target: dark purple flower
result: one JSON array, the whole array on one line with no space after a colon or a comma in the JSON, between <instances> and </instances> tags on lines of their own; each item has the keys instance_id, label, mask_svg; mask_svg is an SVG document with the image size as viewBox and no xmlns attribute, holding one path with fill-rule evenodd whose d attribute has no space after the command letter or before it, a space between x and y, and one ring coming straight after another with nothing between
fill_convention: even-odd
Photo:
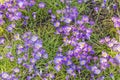
<instances>
[{"instance_id":1,"label":"dark purple flower","mask_svg":"<svg viewBox=\"0 0 120 80\"><path fill-rule=\"evenodd\" d=\"M115 9L117 9L117 5L115 4L113 4L113 9L117 10Z\"/></svg>"}]
</instances>

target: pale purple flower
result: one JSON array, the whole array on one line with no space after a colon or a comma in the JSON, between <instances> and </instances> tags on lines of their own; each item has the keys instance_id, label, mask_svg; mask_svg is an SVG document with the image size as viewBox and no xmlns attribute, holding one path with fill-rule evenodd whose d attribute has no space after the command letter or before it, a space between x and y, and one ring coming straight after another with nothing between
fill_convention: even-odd
<instances>
[{"instance_id":1,"label":"pale purple flower","mask_svg":"<svg viewBox=\"0 0 120 80\"><path fill-rule=\"evenodd\" d=\"M82 66L86 64L86 60L80 60L80 65L82 65Z\"/></svg>"},{"instance_id":2,"label":"pale purple flower","mask_svg":"<svg viewBox=\"0 0 120 80\"><path fill-rule=\"evenodd\" d=\"M120 54L117 54L115 57L116 62L119 64L120 64Z\"/></svg>"},{"instance_id":3,"label":"pale purple flower","mask_svg":"<svg viewBox=\"0 0 120 80\"><path fill-rule=\"evenodd\" d=\"M18 33L17 32L14 36L14 40L22 40L20 38L20 34Z\"/></svg>"},{"instance_id":4,"label":"pale purple flower","mask_svg":"<svg viewBox=\"0 0 120 80\"><path fill-rule=\"evenodd\" d=\"M3 58L2 54L1 56L0 54L0 60L4 59Z\"/></svg>"},{"instance_id":5,"label":"pale purple flower","mask_svg":"<svg viewBox=\"0 0 120 80\"><path fill-rule=\"evenodd\" d=\"M38 6L40 7L38 8L45 8L46 4L42 2L40 2Z\"/></svg>"},{"instance_id":6,"label":"pale purple flower","mask_svg":"<svg viewBox=\"0 0 120 80\"><path fill-rule=\"evenodd\" d=\"M7 28L7 30L8 32L12 32L15 27L15 24L10 24Z\"/></svg>"},{"instance_id":7,"label":"pale purple flower","mask_svg":"<svg viewBox=\"0 0 120 80\"><path fill-rule=\"evenodd\" d=\"M99 69L95 69L94 72L94 74L100 74L101 72L101 70Z\"/></svg>"},{"instance_id":8,"label":"pale purple flower","mask_svg":"<svg viewBox=\"0 0 120 80\"><path fill-rule=\"evenodd\" d=\"M62 65L57 65L54 67L56 71L60 71L62 67L60 66Z\"/></svg>"},{"instance_id":9,"label":"pale purple flower","mask_svg":"<svg viewBox=\"0 0 120 80\"><path fill-rule=\"evenodd\" d=\"M70 74L74 73L74 70L72 68L68 68L70 69L67 69L67 73Z\"/></svg>"},{"instance_id":10,"label":"pale purple flower","mask_svg":"<svg viewBox=\"0 0 120 80\"><path fill-rule=\"evenodd\" d=\"M0 37L0 45L3 45L5 42L5 38L4 37Z\"/></svg>"},{"instance_id":11,"label":"pale purple flower","mask_svg":"<svg viewBox=\"0 0 120 80\"><path fill-rule=\"evenodd\" d=\"M0 25L3 25L5 22L3 19L0 19Z\"/></svg>"},{"instance_id":12,"label":"pale purple flower","mask_svg":"<svg viewBox=\"0 0 120 80\"><path fill-rule=\"evenodd\" d=\"M9 74L5 72L1 74L1 77L4 79L8 79L9 75Z\"/></svg>"},{"instance_id":13,"label":"pale purple flower","mask_svg":"<svg viewBox=\"0 0 120 80\"><path fill-rule=\"evenodd\" d=\"M13 70L15 73L19 73L20 71L20 69L16 67L16 68L13 69Z\"/></svg>"},{"instance_id":14,"label":"pale purple flower","mask_svg":"<svg viewBox=\"0 0 120 80\"><path fill-rule=\"evenodd\" d=\"M37 60L35 58L31 58L30 60L31 64L35 64Z\"/></svg>"},{"instance_id":15,"label":"pale purple flower","mask_svg":"<svg viewBox=\"0 0 120 80\"><path fill-rule=\"evenodd\" d=\"M44 59L47 59L48 58L48 54L46 53L44 53L43 56Z\"/></svg>"},{"instance_id":16,"label":"pale purple flower","mask_svg":"<svg viewBox=\"0 0 120 80\"><path fill-rule=\"evenodd\" d=\"M60 22L58 21L54 23L55 28L56 27L59 27L60 26Z\"/></svg>"}]
</instances>

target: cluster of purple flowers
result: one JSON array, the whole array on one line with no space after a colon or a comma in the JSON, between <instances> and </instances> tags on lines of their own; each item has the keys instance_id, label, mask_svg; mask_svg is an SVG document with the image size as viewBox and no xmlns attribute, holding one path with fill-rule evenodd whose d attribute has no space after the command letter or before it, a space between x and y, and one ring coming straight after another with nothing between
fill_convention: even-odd
<instances>
[{"instance_id":1,"label":"cluster of purple flowers","mask_svg":"<svg viewBox=\"0 0 120 80\"><path fill-rule=\"evenodd\" d=\"M56 34L61 34L63 38L63 43L59 48L57 54L56 52L56 57L54 58L54 62L56 71L60 71L61 70L63 65L65 65L67 69L66 70L67 74L68 72L69 77L71 76L75 77L77 76L76 72L81 73L81 71L87 69L91 74L91 80L94 79L94 76L99 74L103 71L110 67L110 63L114 64L118 64L119 62L119 54L114 57L114 58L109 55L108 54L107 52L103 51L100 57L96 56L95 57L95 53L91 46L88 44L87 44L86 40L89 40L93 29L85 27L85 25L86 23L92 25L90 26L94 25L94 21L90 21L89 17L85 15L83 16L82 16L81 20L77 20L78 15L79 13L76 7L74 7L66 6L66 8L62 10L59 10L55 11L59 14L62 14L62 16L59 20L54 14L51 13L51 21L56 29ZM105 42L106 42L109 47L114 48L114 52L115 51L119 52L120 48L119 47L119 43L114 39L110 40L110 38L106 37L104 41L102 38L102 43ZM68 46L72 46L72 49L71 49L66 52L65 53L63 47L68 45ZM97 79L98 80L104 80L105 78L106 77L102 76ZM104 6L105 8L106 1L107 0L104 0ZM74 59L78 61L77 65L74 61ZM119 19L117 23L115 20L116 23L114 24L119 24ZM68 80L68 76L66 76L66 80ZM92 61L94 65L91 65ZM80 2L79 0L78 2Z\"/></svg>"},{"instance_id":2,"label":"cluster of purple flowers","mask_svg":"<svg viewBox=\"0 0 120 80\"><path fill-rule=\"evenodd\" d=\"M85 70L89 71L91 76L91 80L94 80L95 76L100 74L108 68L110 67L111 63L115 65L120 65L120 54L118 54L114 57L111 57L107 52L103 51L101 53L101 57L95 56L95 52L92 47L92 46L87 43L87 41L91 39L90 38L92 33L92 29L87 27L86 28L86 24L92 26L94 25L94 21L92 21L87 15L83 15L80 20L79 17L79 12L77 8L75 7L70 6L69 0L66 0L67 4L65 8L60 10L57 10L56 13L62 17L59 17L59 20L56 15L52 14L52 10L47 11L51 16L51 21L54 26L56 30L55 34L59 34L62 35L63 44L59 47L55 57L53 61L55 65L54 67L57 72L61 71L63 66L65 66L66 72L67 73L66 80L69 80L70 75L71 76L75 78L82 73L80 72L84 70ZM43 79L42 80L52 79L56 78L54 72L46 71L44 74L43 72L38 70L36 66L36 64L39 60L44 59L48 59L48 55L45 49L43 49L42 41L43 40L39 39L38 35L33 35L32 32L26 32L22 35L18 34L18 33L14 35L14 39L12 40L16 41L20 40L24 44L17 44L16 49L16 57L11 51L6 54L6 58L8 58L10 62L16 61L19 66L21 66L26 69L25 74L28 74L25 78L26 80L30 80L37 76L41 76L39 77ZM36 2L35 0L16 0L15 2L12 0L8 0L10 1L3 3L5 4L0 4L0 25L4 25L6 17L7 19L12 23L6 27L7 31L11 33L16 28L16 24L15 21L17 21L21 20L24 25L28 24L27 21L29 18L29 16L24 16L21 10L28 10L28 8L33 6L37 3ZM5 80L19 80L21 77L21 71L19 67L18 66L14 68L10 74L6 72L2 72L0 75L0 79ZM115 38L111 39L109 38L111 37L106 37L100 40L100 44L105 44L114 51L120 53L120 42L118 42ZM116 17L113 17L112 20L114 23L114 27L119 28L120 26L120 18ZM46 7L46 3L41 2L37 5L40 9L44 9ZM5 43L5 39L4 37L0 37L0 45L1 45ZM107 0L103 0L102 8L106 6ZM36 12L32 12L33 19L37 18ZM67 46L72 47L65 52L63 48ZM45 64L47 65L45 66L46 70L50 68L46 68L52 63L51 61ZM97 80L104 80L105 76L101 76L96 79ZM86 2L89 0L78 0L78 3ZM98 12L100 8L96 7L95 6L95 11ZM59 0L63 3L65 3L64 0ZM0 59L2 59L2 57L0 54ZM114 74L110 74L111 77ZM120 31L117 32L120 34ZM95 0L91 1L95 2ZM116 5L113 6L116 7Z\"/></svg>"},{"instance_id":3,"label":"cluster of purple flowers","mask_svg":"<svg viewBox=\"0 0 120 80\"><path fill-rule=\"evenodd\" d=\"M119 28L120 26L120 18L118 17L113 17L112 20L114 23L114 27Z\"/></svg>"},{"instance_id":4,"label":"cluster of purple flowers","mask_svg":"<svg viewBox=\"0 0 120 80\"><path fill-rule=\"evenodd\" d=\"M118 42L115 38L111 39L110 37L106 37L100 40L100 42L101 44L105 44L114 51L118 52L119 54L120 50L120 42Z\"/></svg>"},{"instance_id":5,"label":"cluster of purple flowers","mask_svg":"<svg viewBox=\"0 0 120 80\"><path fill-rule=\"evenodd\" d=\"M15 41L18 40L23 40L24 44L18 44L16 47L16 54L18 58L15 57L12 53L13 52L8 52L6 55L6 56L11 62L16 60L17 58L17 64L20 65L25 68L29 70L25 73L28 74L26 78L27 80L31 80L33 78L38 75L38 70L36 68L36 62L41 59L41 58L46 59L48 58L48 54L46 52L42 47L42 42L38 37L37 35L34 35L30 32L26 32L21 36L21 38L19 34L15 35L14 39ZM20 70L17 66L16 68L14 68L12 73L10 74L9 74L5 72L1 73L0 76L3 80L18 80L19 77L20 79L20 75L16 76L18 75L15 74L20 72ZM28 51L31 50L33 51Z\"/></svg>"},{"instance_id":6,"label":"cluster of purple flowers","mask_svg":"<svg viewBox=\"0 0 120 80\"><path fill-rule=\"evenodd\" d=\"M77 76L76 72L81 73L81 71L86 69L90 71L94 75L100 74L102 70L99 66L93 65L95 66L90 66L90 64L93 60L96 63L98 59L98 57L93 55L95 54L95 53L91 46L85 41L88 40L89 40L93 29L85 27L85 25L86 23L92 25L94 25L94 22L92 21L90 21L89 17L85 15L83 16L82 16L81 20L77 20L78 15L79 13L76 7L68 7L68 5L65 9L61 10L59 10L59 13L61 13L64 15L59 19L61 20L57 20L57 17L53 14L51 14L52 22L54 25L56 29L56 34L61 34L63 37L63 43L59 48L58 52L56 53L56 57L54 58L54 62L56 71L60 71L61 70L63 65L65 65L67 67L66 71L70 77L71 76L75 77ZM108 67L108 65L105 61L104 63L104 58L101 58L101 64L102 68ZM72 46L73 48L64 53L62 47L67 46ZM74 59L77 60L77 64L73 61ZM68 76L66 76L67 78L68 80ZM106 63L105 65L103 64ZM58 11L57 12L58 14Z\"/></svg>"},{"instance_id":7,"label":"cluster of purple flowers","mask_svg":"<svg viewBox=\"0 0 120 80\"><path fill-rule=\"evenodd\" d=\"M11 25L7 26L7 30L8 32L12 32L15 27L15 21L21 21L22 24L25 25L27 24L27 20L29 19L29 16L22 13L25 11L28 11L28 6L30 8L35 5L36 5L36 1L34 0L28 0L30 1L26 0L14 0L16 1L12 0L7 0L9 1L4 2L4 4L0 4L0 25L2 25L6 22L8 22L5 20L9 19L7 20L11 23L9 24ZM41 2L38 4L37 3L38 7L39 8L41 9L45 7L45 3ZM35 19L36 14L35 13L37 12L33 12L33 18Z\"/></svg>"}]
</instances>

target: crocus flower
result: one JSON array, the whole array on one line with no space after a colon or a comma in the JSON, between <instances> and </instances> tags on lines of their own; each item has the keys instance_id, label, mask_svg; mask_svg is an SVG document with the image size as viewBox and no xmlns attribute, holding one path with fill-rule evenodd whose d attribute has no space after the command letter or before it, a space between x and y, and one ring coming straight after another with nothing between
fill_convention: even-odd
<instances>
[{"instance_id":1,"label":"crocus flower","mask_svg":"<svg viewBox=\"0 0 120 80\"><path fill-rule=\"evenodd\" d=\"M20 40L20 34L18 33L17 32L14 36L14 40Z\"/></svg>"},{"instance_id":2,"label":"crocus flower","mask_svg":"<svg viewBox=\"0 0 120 80\"><path fill-rule=\"evenodd\" d=\"M40 7L38 8L45 8L46 4L42 2L40 2L38 6Z\"/></svg>"},{"instance_id":3,"label":"crocus flower","mask_svg":"<svg viewBox=\"0 0 120 80\"><path fill-rule=\"evenodd\" d=\"M101 72L101 70L99 69L95 69L94 72L94 74L100 74Z\"/></svg>"},{"instance_id":4,"label":"crocus flower","mask_svg":"<svg viewBox=\"0 0 120 80\"><path fill-rule=\"evenodd\" d=\"M5 38L4 37L0 37L0 45L3 45L5 42Z\"/></svg>"},{"instance_id":5,"label":"crocus flower","mask_svg":"<svg viewBox=\"0 0 120 80\"><path fill-rule=\"evenodd\" d=\"M4 71L1 75L2 79L8 79L9 78L9 74L5 72Z\"/></svg>"},{"instance_id":6,"label":"crocus flower","mask_svg":"<svg viewBox=\"0 0 120 80\"><path fill-rule=\"evenodd\" d=\"M10 24L7 28L7 29L8 32L12 32L13 30L14 27L15 29L15 24Z\"/></svg>"},{"instance_id":7,"label":"crocus flower","mask_svg":"<svg viewBox=\"0 0 120 80\"><path fill-rule=\"evenodd\" d=\"M58 21L54 23L55 28L56 27L59 27L60 26L60 22Z\"/></svg>"},{"instance_id":8,"label":"crocus flower","mask_svg":"<svg viewBox=\"0 0 120 80\"><path fill-rule=\"evenodd\" d=\"M120 54L117 54L115 57L116 62L119 64L120 64Z\"/></svg>"},{"instance_id":9,"label":"crocus flower","mask_svg":"<svg viewBox=\"0 0 120 80\"><path fill-rule=\"evenodd\" d=\"M57 65L54 67L56 71L60 71L62 67L60 66L62 65Z\"/></svg>"},{"instance_id":10,"label":"crocus flower","mask_svg":"<svg viewBox=\"0 0 120 80\"><path fill-rule=\"evenodd\" d=\"M13 69L13 70L15 73L19 73L20 71L20 69L16 67L16 68Z\"/></svg>"}]
</instances>

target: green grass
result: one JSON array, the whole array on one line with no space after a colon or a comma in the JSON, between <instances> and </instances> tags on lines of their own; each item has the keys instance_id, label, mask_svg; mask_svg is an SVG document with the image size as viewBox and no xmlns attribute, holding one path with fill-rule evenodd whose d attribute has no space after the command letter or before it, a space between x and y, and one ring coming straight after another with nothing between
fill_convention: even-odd
<instances>
[{"instance_id":1,"label":"green grass","mask_svg":"<svg viewBox=\"0 0 120 80\"><path fill-rule=\"evenodd\" d=\"M23 11L23 12L25 15L30 17L30 19L28 22L31 24L28 24L24 30L19 26L21 25L20 22L22 21L16 22L17 26L17 27L12 35L6 32L7 33L3 35L6 36L7 41L6 41L5 45L1 46L0 47L0 54L4 56L4 59L2 60L0 60L0 72L6 71L7 72L11 72L11 70L15 67L19 65L17 65L16 61L12 62L10 62L6 57L5 59L5 55L8 51L12 51L13 55L17 57L15 54L16 54L15 49L17 44L21 42L17 41L19 42L14 42L12 41L13 35L14 34L17 32L21 34L25 33L24 32L29 30L35 34L38 34L41 39L42 39L43 43L43 47L47 52L49 56L50 57L46 60L41 60L37 62L37 67L40 69L44 69L44 66L48 61L53 60L54 57L57 51L59 46L63 43L62 41L62 37L59 35L54 35L55 29L51 24L49 21L50 21L50 17L47 13L48 8L49 9L52 9L54 14L56 10L61 9L65 6L59 2L59 0L56 1L56 2L53 0L54 1L48 0L37 0L37 2L43 1L47 3L47 8L42 10L39 9L35 7L31 8L29 14L27 11ZM108 53L114 56L116 53L112 52L109 48L104 45L99 44L99 40L104 37L108 35L109 35L112 37L117 37L115 36L115 32L116 30L114 29L112 21L110 21L110 20L114 13L111 11L108 13L104 11L99 12L99 14L92 15L95 13L89 13L89 4L78 4L73 0L73 3L70 5L74 5L78 7L81 16L83 14L84 14L92 16L98 19L95 26L92 26L93 30L93 35L92 33L91 40L87 42L92 45L96 53L96 55L99 55L103 50L107 50ZM120 68L111 67L110 68L103 72L100 76L105 75L105 80L120 80L120 76L118 72L116 71ZM54 80L65 80L65 77L67 74L65 70L66 67L64 66L61 71L57 73L54 69L54 64L50 64L49 67L50 67L49 72L51 72L51 71L56 74L56 79ZM82 71L82 74L79 74L76 79L71 78L70 80L89 80L89 72L87 71ZM37 14L39 14L36 21L33 20L31 15L33 11L37 11ZM22 72L25 69L20 66L19 66L22 70L21 71L22 80L26 77L25 73ZM114 73L115 76L114 79L111 79L109 76L109 75L111 72ZM7 45L11 45L12 47L12 49L7 49L6 47ZM40 80L39 76L32 80ZM104 17L103 20L98 20L102 17ZM8 21L8 23L3 26L5 26L4 29L9 23ZM56 3L60 4L58 5L60 6L56 6ZM66 47L65 50L66 50L70 47ZM59 15L56 16L60 17ZM80 18L82 16L78 17ZM88 13L87 11L88 9ZM114 53L114 55L112 54ZM108 15L109 14L111 15Z\"/></svg>"}]
</instances>

